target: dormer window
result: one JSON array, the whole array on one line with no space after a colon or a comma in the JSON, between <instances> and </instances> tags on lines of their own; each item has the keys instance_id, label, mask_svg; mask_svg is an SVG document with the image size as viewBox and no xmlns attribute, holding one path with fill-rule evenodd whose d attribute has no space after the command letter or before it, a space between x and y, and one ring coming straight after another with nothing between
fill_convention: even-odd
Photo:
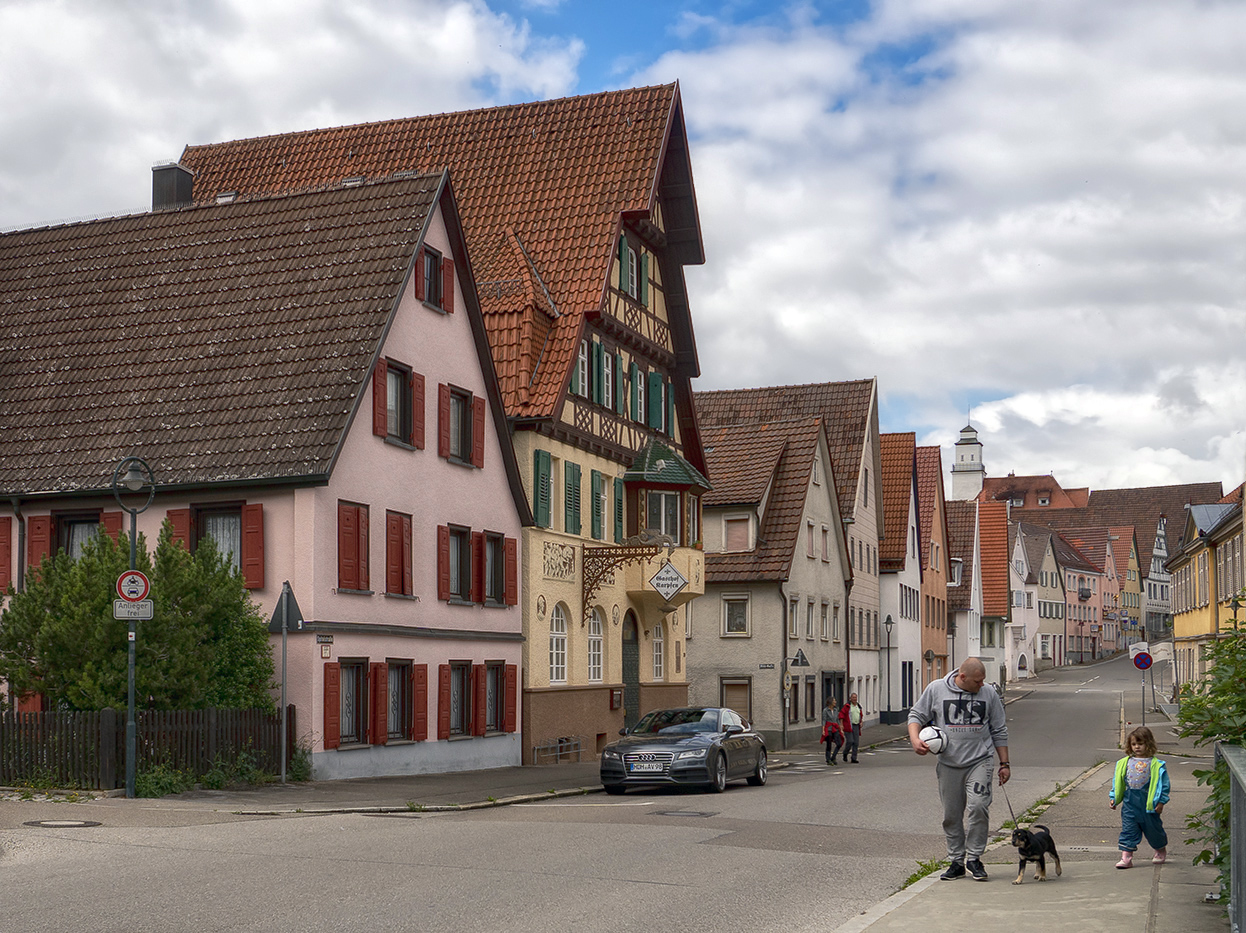
<instances>
[{"instance_id":1,"label":"dormer window","mask_svg":"<svg viewBox=\"0 0 1246 933\"><path fill-rule=\"evenodd\" d=\"M587 397L589 392L589 369L588 365L589 351L589 341L586 339L581 341L579 351L577 362L577 391L580 396Z\"/></svg>"},{"instance_id":2,"label":"dormer window","mask_svg":"<svg viewBox=\"0 0 1246 933\"><path fill-rule=\"evenodd\" d=\"M1050 496L1042 496L1040 495L1037 500L1039 507L1050 505Z\"/></svg>"},{"instance_id":3,"label":"dormer window","mask_svg":"<svg viewBox=\"0 0 1246 933\"><path fill-rule=\"evenodd\" d=\"M750 551L750 519L746 516L734 516L723 518L723 550L729 552Z\"/></svg>"}]
</instances>

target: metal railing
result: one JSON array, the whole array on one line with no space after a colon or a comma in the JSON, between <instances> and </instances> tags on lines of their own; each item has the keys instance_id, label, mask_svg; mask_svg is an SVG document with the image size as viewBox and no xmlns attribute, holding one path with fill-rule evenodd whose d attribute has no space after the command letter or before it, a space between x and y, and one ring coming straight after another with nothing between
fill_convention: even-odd
<instances>
[{"instance_id":1,"label":"metal railing","mask_svg":"<svg viewBox=\"0 0 1246 933\"><path fill-rule=\"evenodd\" d=\"M1217 745L1217 753L1226 762L1230 775L1230 807L1229 820L1230 870L1229 874L1230 886L1229 916L1233 933L1246 933L1246 748L1239 746Z\"/></svg>"}]
</instances>

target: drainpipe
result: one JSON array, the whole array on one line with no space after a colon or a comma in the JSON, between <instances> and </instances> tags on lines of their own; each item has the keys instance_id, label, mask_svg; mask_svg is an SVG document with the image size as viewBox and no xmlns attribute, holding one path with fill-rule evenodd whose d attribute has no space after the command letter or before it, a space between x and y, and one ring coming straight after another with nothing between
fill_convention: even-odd
<instances>
[{"instance_id":1,"label":"drainpipe","mask_svg":"<svg viewBox=\"0 0 1246 933\"><path fill-rule=\"evenodd\" d=\"M782 732L782 746L785 751L788 747L788 725L789 711L785 700L791 701L783 682L786 680L788 651L788 597L785 584L780 584L779 588L781 599L781 643L783 663L780 684L780 709Z\"/></svg>"},{"instance_id":2,"label":"drainpipe","mask_svg":"<svg viewBox=\"0 0 1246 933\"><path fill-rule=\"evenodd\" d=\"M24 579L26 544L26 527L24 518L21 512L21 503L19 497L11 497L11 506L18 523L18 553L16 585L16 589L19 593L24 591Z\"/></svg>"}]
</instances>

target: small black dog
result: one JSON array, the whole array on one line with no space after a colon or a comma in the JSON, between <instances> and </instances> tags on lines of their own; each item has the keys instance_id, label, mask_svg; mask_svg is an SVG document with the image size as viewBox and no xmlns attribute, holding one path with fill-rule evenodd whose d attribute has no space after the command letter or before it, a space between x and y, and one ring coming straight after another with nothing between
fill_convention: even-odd
<instances>
[{"instance_id":1,"label":"small black dog","mask_svg":"<svg viewBox=\"0 0 1246 933\"><path fill-rule=\"evenodd\" d=\"M1036 863L1034 878L1040 881L1046 881L1046 855L1050 854L1054 861L1056 875L1062 874L1060 859L1048 827L1034 823L1033 830L1015 829L1012 834L1011 844L1019 850L1019 869L1017 877L1013 883L1018 885L1023 882L1024 871L1027 861Z\"/></svg>"}]
</instances>

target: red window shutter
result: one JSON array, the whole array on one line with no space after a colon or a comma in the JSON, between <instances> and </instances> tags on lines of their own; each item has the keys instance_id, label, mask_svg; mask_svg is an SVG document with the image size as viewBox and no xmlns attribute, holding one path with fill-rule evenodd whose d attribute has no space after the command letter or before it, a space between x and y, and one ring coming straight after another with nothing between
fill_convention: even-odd
<instances>
[{"instance_id":1,"label":"red window shutter","mask_svg":"<svg viewBox=\"0 0 1246 933\"><path fill-rule=\"evenodd\" d=\"M370 579L369 518L367 506L357 506L358 538L357 548L359 589L367 591L370 587Z\"/></svg>"},{"instance_id":2,"label":"red window shutter","mask_svg":"<svg viewBox=\"0 0 1246 933\"><path fill-rule=\"evenodd\" d=\"M412 666L412 693L413 701L412 732L410 738L415 741L423 741L428 739L428 672L426 663Z\"/></svg>"},{"instance_id":3,"label":"red window shutter","mask_svg":"<svg viewBox=\"0 0 1246 933\"><path fill-rule=\"evenodd\" d=\"M505 668L505 688L504 731L514 733L517 729L517 666L507 664Z\"/></svg>"},{"instance_id":4,"label":"red window shutter","mask_svg":"<svg viewBox=\"0 0 1246 933\"><path fill-rule=\"evenodd\" d=\"M387 364L386 359L379 359L374 370L373 387L373 434L384 438L388 433Z\"/></svg>"},{"instance_id":5,"label":"red window shutter","mask_svg":"<svg viewBox=\"0 0 1246 933\"><path fill-rule=\"evenodd\" d=\"M386 593L398 594L403 592L403 570L402 561L403 557L402 526L403 517L394 513L386 513Z\"/></svg>"},{"instance_id":6,"label":"red window shutter","mask_svg":"<svg viewBox=\"0 0 1246 933\"><path fill-rule=\"evenodd\" d=\"M483 602L485 596L484 573L485 559L484 555L485 537L482 532L472 532L471 537L471 592L470 597L472 602L479 603Z\"/></svg>"},{"instance_id":7,"label":"red window shutter","mask_svg":"<svg viewBox=\"0 0 1246 933\"><path fill-rule=\"evenodd\" d=\"M518 586L517 540L509 537L504 539L505 603L509 606L517 605L518 600L517 592Z\"/></svg>"},{"instance_id":8,"label":"red window shutter","mask_svg":"<svg viewBox=\"0 0 1246 933\"><path fill-rule=\"evenodd\" d=\"M416 254L414 275L415 287L415 292L417 300L424 301L427 293L424 276L425 276L425 254L423 249L419 249Z\"/></svg>"},{"instance_id":9,"label":"red window shutter","mask_svg":"<svg viewBox=\"0 0 1246 933\"><path fill-rule=\"evenodd\" d=\"M190 509L171 509L167 511L167 517L172 527L172 541L180 543L189 551L191 543L191 520Z\"/></svg>"},{"instance_id":10,"label":"red window shutter","mask_svg":"<svg viewBox=\"0 0 1246 933\"><path fill-rule=\"evenodd\" d=\"M324 666L324 694L323 699L324 745L325 749L337 748L340 744L340 664L336 662L327 662Z\"/></svg>"},{"instance_id":11,"label":"red window shutter","mask_svg":"<svg viewBox=\"0 0 1246 933\"><path fill-rule=\"evenodd\" d=\"M241 542L241 567L244 579L244 585L249 589L263 589L265 584L264 530L262 503L244 504L241 510L242 537Z\"/></svg>"},{"instance_id":12,"label":"red window shutter","mask_svg":"<svg viewBox=\"0 0 1246 933\"><path fill-rule=\"evenodd\" d=\"M412 405L412 434L410 440L411 445L419 449L424 449L425 445L425 377L421 374L412 372L410 381Z\"/></svg>"},{"instance_id":13,"label":"red window shutter","mask_svg":"<svg viewBox=\"0 0 1246 933\"><path fill-rule=\"evenodd\" d=\"M353 505L338 503L338 587L345 589L359 589L357 545L358 545L357 510Z\"/></svg>"},{"instance_id":14,"label":"red window shutter","mask_svg":"<svg viewBox=\"0 0 1246 933\"><path fill-rule=\"evenodd\" d=\"M438 388L438 436L439 456L444 457L450 457L451 448L450 401L451 395L449 387L441 383Z\"/></svg>"},{"instance_id":15,"label":"red window shutter","mask_svg":"<svg viewBox=\"0 0 1246 933\"><path fill-rule=\"evenodd\" d=\"M472 433L471 462L474 467L483 468L484 464L485 429L485 401L483 397L475 397L472 401Z\"/></svg>"},{"instance_id":16,"label":"red window shutter","mask_svg":"<svg viewBox=\"0 0 1246 933\"><path fill-rule=\"evenodd\" d=\"M455 280L453 260L448 257L442 257L442 286L443 290L442 301L442 308L448 313L454 313L454 284Z\"/></svg>"},{"instance_id":17,"label":"red window shutter","mask_svg":"<svg viewBox=\"0 0 1246 933\"><path fill-rule=\"evenodd\" d=\"M28 566L36 567L50 554L52 531L52 521L51 516L37 516L27 519L28 547Z\"/></svg>"},{"instance_id":18,"label":"red window shutter","mask_svg":"<svg viewBox=\"0 0 1246 933\"><path fill-rule=\"evenodd\" d=\"M0 591L6 589L10 583L12 578L12 516L0 516Z\"/></svg>"},{"instance_id":19,"label":"red window shutter","mask_svg":"<svg viewBox=\"0 0 1246 933\"><path fill-rule=\"evenodd\" d=\"M370 720L371 744L386 745L388 740L387 714L388 684L388 665L384 662L375 662L370 665L370 689L372 704Z\"/></svg>"},{"instance_id":20,"label":"red window shutter","mask_svg":"<svg viewBox=\"0 0 1246 933\"><path fill-rule=\"evenodd\" d=\"M124 529L124 521L125 513L118 511L112 511L101 513L100 523L107 534L113 538L114 542L120 542L120 537Z\"/></svg>"},{"instance_id":21,"label":"red window shutter","mask_svg":"<svg viewBox=\"0 0 1246 933\"><path fill-rule=\"evenodd\" d=\"M473 708L472 729L472 734L476 736L484 736L486 732L487 683L486 670L483 665L474 664L471 669L472 675Z\"/></svg>"},{"instance_id":22,"label":"red window shutter","mask_svg":"<svg viewBox=\"0 0 1246 933\"><path fill-rule=\"evenodd\" d=\"M438 739L448 739L450 734L450 702L451 673L449 664L440 664L439 669L438 724Z\"/></svg>"},{"instance_id":23,"label":"red window shutter","mask_svg":"<svg viewBox=\"0 0 1246 933\"><path fill-rule=\"evenodd\" d=\"M449 526L437 526L437 576L438 600L449 600L450 596L449 535L450 535Z\"/></svg>"},{"instance_id":24,"label":"red window shutter","mask_svg":"<svg viewBox=\"0 0 1246 933\"><path fill-rule=\"evenodd\" d=\"M407 595L413 595L413 563L412 520L410 516L402 516L402 594Z\"/></svg>"}]
</instances>

